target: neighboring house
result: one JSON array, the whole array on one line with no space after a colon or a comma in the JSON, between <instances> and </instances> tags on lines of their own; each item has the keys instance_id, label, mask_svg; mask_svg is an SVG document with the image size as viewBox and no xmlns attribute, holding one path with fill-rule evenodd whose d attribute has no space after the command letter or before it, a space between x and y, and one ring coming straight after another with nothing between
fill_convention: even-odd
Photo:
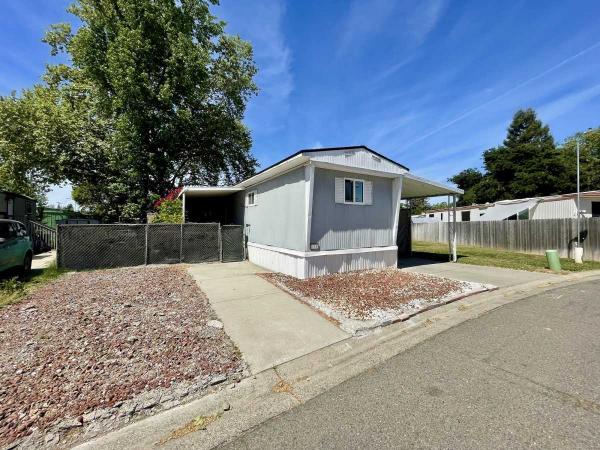
<instances>
[{"instance_id":1,"label":"neighboring house","mask_svg":"<svg viewBox=\"0 0 600 450\"><path fill-rule=\"evenodd\" d=\"M99 220L91 218L79 212L75 211L71 208L66 208L44 207L42 211L42 218L41 223L51 228L56 228L57 225L64 224L100 224Z\"/></svg>"},{"instance_id":2,"label":"neighboring house","mask_svg":"<svg viewBox=\"0 0 600 450\"><path fill-rule=\"evenodd\" d=\"M443 222L453 221L454 214L452 209L445 208L443 209L428 210L418 215L411 215L412 223L420 223ZM484 205L473 205L458 207L456 207L456 222L475 221L480 221L485 213L488 207L493 206L493 204L488 204Z\"/></svg>"},{"instance_id":3,"label":"neighboring house","mask_svg":"<svg viewBox=\"0 0 600 450\"><path fill-rule=\"evenodd\" d=\"M0 191L0 218L7 219L13 219L23 221L26 219L35 219L37 215L36 208L36 200L32 198L19 194L7 191Z\"/></svg>"},{"instance_id":4,"label":"neighboring house","mask_svg":"<svg viewBox=\"0 0 600 450\"><path fill-rule=\"evenodd\" d=\"M572 193L556 196L542 197L536 206L532 213L532 219L565 218L577 218L577 193ZM587 191L580 193L580 208L582 217L591 218L591 217L600 218L600 191Z\"/></svg>"},{"instance_id":5,"label":"neighboring house","mask_svg":"<svg viewBox=\"0 0 600 450\"><path fill-rule=\"evenodd\" d=\"M500 201L493 203L481 205L473 205L456 208L457 222L466 221L486 221L519 220L553 219L560 218L577 218L577 193L560 195ZM580 193L580 201L581 217L600 217L600 191L587 191ZM448 222L454 220L452 211L439 209L427 211L419 215L412 215L412 223Z\"/></svg>"},{"instance_id":6,"label":"neighboring house","mask_svg":"<svg viewBox=\"0 0 600 450\"><path fill-rule=\"evenodd\" d=\"M302 150L271 166L250 178L230 187L185 187L180 194L183 204L185 220L189 222L214 222L244 225L249 260L257 265L300 278L353 270L397 266L399 220L402 215L409 222L408 215L400 213L401 199L461 194L461 190L412 175L406 167L364 146Z\"/></svg>"}]
</instances>

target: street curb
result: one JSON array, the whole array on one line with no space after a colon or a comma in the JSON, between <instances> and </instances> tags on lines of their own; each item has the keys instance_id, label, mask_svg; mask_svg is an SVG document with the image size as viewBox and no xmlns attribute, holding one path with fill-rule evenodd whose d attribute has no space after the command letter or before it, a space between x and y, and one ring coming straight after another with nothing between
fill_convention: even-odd
<instances>
[{"instance_id":1,"label":"street curb","mask_svg":"<svg viewBox=\"0 0 600 450\"><path fill-rule=\"evenodd\" d=\"M83 449L145 449L151 447L163 449L208 449L230 441L259 424L313 398L411 348L449 329L511 303L555 289L584 281L600 279L600 270L566 275L558 279L536 281L512 287L503 288L457 299L394 324L374 330L371 334L347 338L311 353L258 373L240 382L234 389L224 386L219 390L202 398L137 422L76 447ZM157 446L157 443L199 416L211 416L218 412L223 415L204 430L190 433Z\"/></svg>"}]
</instances>

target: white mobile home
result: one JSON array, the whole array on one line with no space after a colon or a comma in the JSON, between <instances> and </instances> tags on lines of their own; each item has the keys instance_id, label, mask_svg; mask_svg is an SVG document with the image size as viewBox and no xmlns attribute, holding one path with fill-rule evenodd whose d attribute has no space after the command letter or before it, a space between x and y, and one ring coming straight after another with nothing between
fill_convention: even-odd
<instances>
[{"instance_id":1,"label":"white mobile home","mask_svg":"<svg viewBox=\"0 0 600 450\"><path fill-rule=\"evenodd\" d=\"M454 222L454 211L451 209L445 208L443 209L437 209L425 211L424 213L416 215L412 215L412 223ZM485 213L488 207L493 206L493 205L488 204L486 205L473 205L458 207L456 207L456 222L479 221Z\"/></svg>"},{"instance_id":2,"label":"white mobile home","mask_svg":"<svg viewBox=\"0 0 600 450\"><path fill-rule=\"evenodd\" d=\"M577 194L572 193L560 195L498 201L494 203L456 207L456 222L471 221L531 220L544 219L564 219L577 217ZM580 193L580 203L581 217L589 218L594 217L600 217L600 191L587 191ZM453 212L446 209L424 211L421 215L412 215L412 223L444 222L453 221Z\"/></svg>"},{"instance_id":3,"label":"white mobile home","mask_svg":"<svg viewBox=\"0 0 600 450\"><path fill-rule=\"evenodd\" d=\"M364 146L302 150L232 187L185 187L182 192L185 220L191 222L214 222L244 225L248 256L251 262L269 269L302 278L353 270L396 266L398 253L398 231L401 214L401 199L460 194L461 190L415 176L404 166Z\"/></svg>"}]
</instances>

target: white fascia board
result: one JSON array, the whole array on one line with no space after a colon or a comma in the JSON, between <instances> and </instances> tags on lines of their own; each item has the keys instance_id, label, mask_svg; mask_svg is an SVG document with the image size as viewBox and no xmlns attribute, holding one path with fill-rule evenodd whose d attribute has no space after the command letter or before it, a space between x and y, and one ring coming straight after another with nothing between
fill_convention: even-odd
<instances>
[{"instance_id":1,"label":"white fascia board","mask_svg":"<svg viewBox=\"0 0 600 450\"><path fill-rule=\"evenodd\" d=\"M236 188L245 189L270 179L288 172L303 165L309 161L309 157L299 154L294 157L284 161L262 172L235 185Z\"/></svg>"}]
</instances>

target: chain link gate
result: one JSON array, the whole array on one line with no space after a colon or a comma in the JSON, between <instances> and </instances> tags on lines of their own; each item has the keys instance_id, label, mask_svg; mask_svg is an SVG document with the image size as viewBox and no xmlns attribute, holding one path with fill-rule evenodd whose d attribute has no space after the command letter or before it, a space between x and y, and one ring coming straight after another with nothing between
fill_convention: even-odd
<instances>
[{"instance_id":1,"label":"chain link gate","mask_svg":"<svg viewBox=\"0 0 600 450\"><path fill-rule=\"evenodd\" d=\"M216 262L220 260L220 228L218 223L197 224L193 223L186 223L182 229L182 262L193 263L212 262Z\"/></svg>"},{"instance_id":2,"label":"chain link gate","mask_svg":"<svg viewBox=\"0 0 600 450\"><path fill-rule=\"evenodd\" d=\"M222 249L221 260L225 262L243 261L244 257L244 252L245 248L244 243L243 227L239 225L225 225L221 227L221 235Z\"/></svg>"},{"instance_id":3,"label":"chain link gate","mask_svg":"<svg viewBox=\"0 0 600 450\"><path fill-rule=\"evenodd\" d=\"M178 263L183 262L190 263L242 261L245 257L243 227L238 225L225 225L221 227L218 223L188 223L184 224L165 224L131 225L111 224L59 225L57 232L57 266L76 270L123 267L150 264Z\"/></svg>"}]
</instances>

